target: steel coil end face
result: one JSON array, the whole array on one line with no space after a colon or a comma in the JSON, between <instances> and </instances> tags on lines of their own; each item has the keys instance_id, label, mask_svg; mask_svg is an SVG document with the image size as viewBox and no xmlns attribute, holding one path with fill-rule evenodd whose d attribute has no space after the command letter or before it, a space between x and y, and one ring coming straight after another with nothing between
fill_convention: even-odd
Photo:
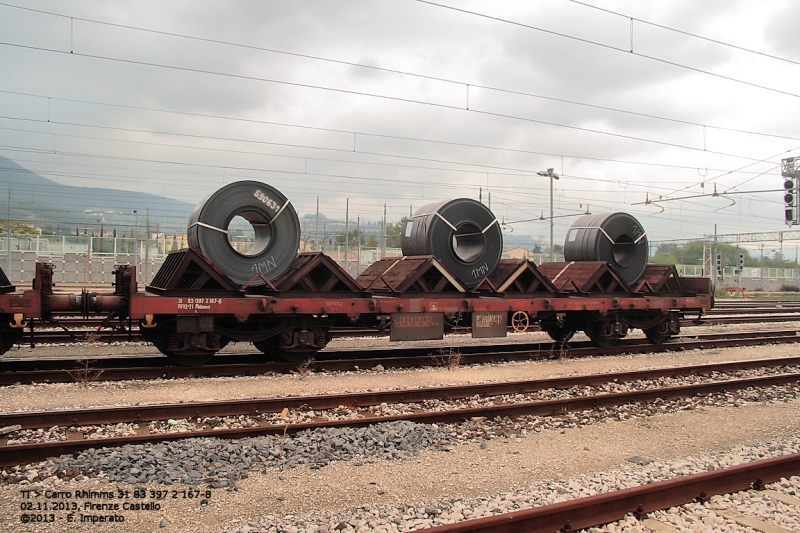
<instances>
[{"instance_id":1,"label":"steel coil end face","mask_svg":"<svg viewBox=\"0 0 800 533\"><path fill-rule=\"evenodd\" d=\"M296 257L300 239L300 225L295 209L284 195L270 185L254 181L241 181L229 184L208 196L197 205L190 218L187 234L189 247L205 256L236 284L243 285L259 273L271 281L282 274ZM235 241L233 225L248 226L252 239L244 243ZM255 279L251 285L264 285L263 280Z\"/></svg>"},{"instance_id":2,"label":"steel coil end face","mask_svg":"<svg viewBox=\"0 0 800 533\"><path fill-rule=\"evenodd\" d=\"M483 278L492 274L499 264L503 248L502 232L499 224L491 211L481 203L466 197L442 202L429 204L419 209L405 224L401 233L401 245L404 255L432 255L445 265L465 287L471 288L477 285Z\"/></svg>"},{"instance_id":3,"label":"steel coil end face","mask_svg":"<svg viewBox=\"0 0 800 533\"><path fill-rule=\"evenodd\" d=\"M647 237L643 227L635 217L623 212L581 216L575 221L567 232L564 247L564 257L566 261L604 261L610 264L621 278L629 285L639 280L644 273L649 254Z\"/></svg>"}]
</instances>

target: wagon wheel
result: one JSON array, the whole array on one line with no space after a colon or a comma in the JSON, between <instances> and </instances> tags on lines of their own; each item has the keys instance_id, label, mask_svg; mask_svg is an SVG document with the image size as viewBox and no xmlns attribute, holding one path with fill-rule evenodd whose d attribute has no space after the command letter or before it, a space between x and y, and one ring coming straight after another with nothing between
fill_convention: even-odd
<instances>
[{"instance_id":1,"label":"wagon wheel","mask_svg":"<svg viewBox=\"0 0 800 533\"><path fill-rule=\"evenodd\" d=\"M614 346L623 337L620 335L607 336L602 334L605 329L605 324L600 321L590 323L584 331L585 333L596 346L603 348L608 348Z\"/></svg>"},{"instance_id":2,"label":"wagon wheel","mask_svg":"<svg viewBox=\"0 0 800 533\"><path fill-rule=\"evenodd\" d=\"M163 330L146 334L145 338L149 341L163 354L172 362L180 366L201 366L211 361L216 353L228 344L229 339L219 336L213 349L209 347L184 348L180 337L173 331L162 329Z\"/></svg>"},{"instance_id":3,"label":"wagon wheel","mask_svg":"<svg viewBox=\"0 0 800 533\"><path fill-rule=\"evenodd\" d=\"M267 339L253 342L254 346L263 353L268 356L269 360L275 362L303 363L313 358L319 350L319 348L311 347L286 349L279 347L277 337L273 337Z\"/></svg>"},{"instance_id":4,"label":"wagon wheel","mask_svg":"<svg viewBox=\"0 0 800 533\"><path fill-rule=\"evenodd\" d=\"M570 340L576 332L576 330L562 325L555 325L542 323L541 326L542 330L549 335L551 339L557 342L565 342Z\"/></svg>"},{"instance_id":5,"label":"wagon wheel","mask_svg":"<svg viewBox=\"0 0 800 533\"><path fill-rule=\"evenodd\" d=\"M212 351L199 349L195 350L185 350L178 352L170 350L168 340L161 338L151 340L155 347L173 363L180 366L201 366L211 361L216 352Z\"/></svg>"},{"instance_id":6,"label":"wagon wheel","mask_svg":"<svg viewBox=\"0 0 800 533\"><path fill-rule=\"evenodd\" d=\"M15 339L10 336L6 336L4 333L0 333L0 355L5 353L14 346Z\"/></svg>"},{"instance_id":7,"label":"wagon wheel","mask_svg":"<svg viewBox=\"0 0 800 533\"><path fill-rule=\"evenodd\" d=\"M524 332L528 330L530 323L530 319L528 314L524 311L516 311L512 316L511 322L513 330L516 332Z\"/></svg>"},{"instance_id":8,"label":"wagon wheel","mask_svg":"<svg viewBox=\"0 0 800 533\"><path fill-rule=\"evenodd\" d=\"M659 345L663 344L671 339L672 335L661 332L659 327L657 326L652 328L644 329L643 331L647 339L653 344Z\"/></svg>"}]
</instances>

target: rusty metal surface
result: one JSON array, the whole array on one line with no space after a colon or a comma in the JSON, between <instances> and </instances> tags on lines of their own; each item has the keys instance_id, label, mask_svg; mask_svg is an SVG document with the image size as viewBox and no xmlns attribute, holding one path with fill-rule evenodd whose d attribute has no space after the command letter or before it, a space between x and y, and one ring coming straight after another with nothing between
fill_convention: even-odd
<instances>
[{"instance_id":1,"label":"rusty metal surface","mask_svg":"<svg viewBox=\"0 0 800 533\"><path fill-rule=\"evenodd\" d=\"M707 295L711 294L711 282L710 278L688 277L680 278L682 287L686 293L696 293L702 295Z\"/></svg>"},{"instance_id":2,"label":"rusty metal surface","mask_svg":"<svg viewBox=\"0 0 800 533\"><path fill-rule=\"evenodd\" d=\"M678 273L674 265L663 265L651 264L646 267L643 275L637 283L633 292L638 292L657 293L661 292L672 293L681 293L683 291Z\"/></svg>"},{"instance_id":3,"label":"rusty metal surface","mask_svg":"<svg viewBox=\"0 0 800 533\"><path fill-rule=\"evenodd\" d=\"M496 271L489 279L498 292L509 293L538 294L554 294L558 292L556 288L546 276L542 274L532 261L525 259L516 260L512 259L502 260Z\"/></svg>"},{"instance_id":4,"label":"rusty metal surface","mask_svg":"<svg viewBox=\"0 0 800 533\"><path fill-rule=\"evenodd\" d=\"M331 258L320 252L299 253L295 260L283 274L273 281L273 285L281 292L303 292L360 293L363 289L354 279Z\"/></svg>"},{"instance_id":5,"label":"rusty metal surface","mask_svg":"<svg viewBox=\"0 0 800 533\"><path fill-rule=\"evenodd\" d=\"M163 295L191 294L201 290L206 296L233 296L237 294L239 289L226 275L201 254L189 248L186 248L169 253L162 266L154 277L150 285L145 288L147 292Z\"/></svg>"},{"instance_id":6,"label":"rusty metal surface","mask_svg":"<svg viewBox=\"0 0 800 533\"><path fill-rule=\"evenodd\" d=\"M158 442L196 437L241 438L269 434L300 431L306 429L328 427L360 427L382 422L406 420L422 423L457 423L475 416L496 417L531 415L546 416L559 413L614 406L637 402L646 402L658 399L669 399L735 390L754 386L761 387L800 382L800 374L782 374L691 385L543 401L497 405L486 407L427 412L348 420L323 421L312 423L271 425L258 427L186 432L174 434L157 434L138 437L120 437L49 443L17 444L0 447L0 466L36 462L56 454L71 453L92 447L105 446L116 446L140 442Z\"/></svg>"},{"instance_id":7,"label":"rusty metal surface","mask_svg":"<svg viewBox=\"0 0 800 533\"><path fill-rule=\"evenodd\" d=\"M444 318L442 313L391 313L390 336L391 341L435 340L439 340L443 338L444 330Z\"/></svg>"},{"instance_id":8,"label":"rusty metal surface","mask_svg":"<svg viewBox=\"0 0 800 533\"><path fill-rule=\"evenodd\" d=\"M256 375L269 372L288 373L297 371L297 365L289 363L261 363L263 356L260 352L241 356L219 355L212 360L212 364L196 367L169 366L169 361L164 356L105 358L91 361L59 360L46 360L0 361L0 384L78 382L85 371L94 381L116 381L136 379L173 379L185 377L211 377ZM386 367L405 368L423 365L442 366L444 356L430 355L430 353L460 351L463 364L478 364L492 362L546 359L562 353L553 342L529 344L508 344L497 346L485 346L467 345L407 348L372 349L368 351L351 350L334 352L319 352L316 359L309 368L313 370L336 371L350 370L379 362ZM563 356L573 358L603 355L668 352L695 349L772 344L800 343L800 338L794 330L769 332L739 332L716 334L691 335L690 339L654 346L644 339L624 339L612 348L599 348L588 342L570 342Z\"/></svg>"},{"instance_id":9,"label":"rusty metal surface","mask_svg":"<svg viewBox=\"0 0 800 533\"><path fill-rule=\"evenodd\" d=\"M360 286L372 291L387 291L397 293L441 293L464 292L465 290L446 268L432 256L417 256L413 257L393 258L380 260L374 263L355 280Z\"/></svg>"},{"instance_id":10,"label":"rusty metal surface","mask_svg":"<svg viewBox=\"0 0 800 533\"><path fill-rule=\"evenodd\" d=\"M800 454L793 454L753 462L728 468L687 476L549 505L436 527L433 531L444 533L478 532L489 533L514 533L518 532L543 533L578 530L609 523L622 519L629 513L643 514L692 502L703 495L707 497L750 489L759 479L763 483L770 483L786 477L800 473Z\"/></svg>"},{"instance_id":11,"label":"rusty metal surface","mask_svg":"<svg viewBox=\"0 0 800 533\"><path fill-rule=\"evenodd\" d=\"M6 274L0 266L0 293L4 294L7 293L14 292L16 289L16 287L12 285Z\"/></svg>"},{"instance_id":12,"label":"rusty metal surface","mask_svg":"<svg viewBox=\"0 0 800 533\"><path fill-rule=\"evenodd\" d=\"M538 266L538 270L549 279L559 291L568 292L609 294L614 292L627 293L632 292L625 282L609 267L608 263L596 261L582 261L580 262L567 262L545 263Z\"/></svg>"},{"instance_id":13,"label":"rusty metal surface","mask_svg":"<svg viewBox=\"0 0 800 533\"><path fill-rule=\"evenodd\" d=\"M470 315L472 320L471 329L473 338L489 338L506 337L508 330L508 312L475 312Z\"/></svg>"},{"instance_id":14,"label":"rusty metal surface","mask_svg":"<svg viewBox=\"0 0 800 533\"><path fill-rule=\"evenodd\" d=\"M172 418L185 418L279 412L284 408L296 409L304 406L314 410L332 409L341 405L365 407L382 403L400 403L419 402L435 398L461 399L478 395L485 397L507 394L529 393L552 388L562 389L613 382L627 382L665 377L702 375L714 372L732 372L740 370L800 365L800 356L788 358L760 359L608 373L505 382L358 393L348 393L312 396L292 396L288 397L128 406L35 412L36 411L0 414L0 427L18 425L26 429L59 426L76 426L109 423L161 420Z\"/></svg>"},{"instance_id":15,"label":"rusty metal surface","mask_svg":"<svg viewBox=\"0 0 800 533\"><path fill-rule=\"evenodd\" d=\"M674 295L646 294L631 295L605 263L545 264L537 268L530 262L517 263L516 277L511 284L503 283L505 294L466 293L454 278L432 257L382 260L371 267L358 284L327 259L314 258L314 254L300 257L296 268L285 280L290 290L280 294L269 282L255 294L245 295L203 257L189 250L179 250L173 254L148 290L161 296L136 291L135 284L125 291L96 296L102 312L120 312L135 320L142 320L148 315L184 315L203 314L232 316L245 322L253 315L312 315L327 314L352 323L362 315L388 314L398 312L431 312L435 310L450 315L466 312L523 311L534 317L541 312L595 311L603 313L615 310L630 312L645 310L700 312L711 307L712 298L708 291L708 280L684 280L692 292ZM0 294L0 308L7 313L21 313L24 320L41 317L55 307L71 308L70 295L44 294L44 285L40 291ZM548 283L545 273L565 285L564 294L541 292ZM186 297L197 297L197 291L213 302L203 308L186 305ZM293 291L297 288L308 289L313 287L337 290L316 292ZM480 290L499 290L488 278ZM569 265L569 274L565 279L560 265ZM346 293L336 292L343 287L360 291ZM366 283L374 294L358 289ZM41 302L50 297L46 311Z\"/></svg>"}]
</instances>

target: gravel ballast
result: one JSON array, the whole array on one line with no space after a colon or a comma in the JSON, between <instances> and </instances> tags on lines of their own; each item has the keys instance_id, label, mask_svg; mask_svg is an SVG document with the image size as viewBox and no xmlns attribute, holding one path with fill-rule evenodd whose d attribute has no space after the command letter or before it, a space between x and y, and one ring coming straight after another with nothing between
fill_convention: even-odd
<instances>
[{"instance_id":1,"label":"gravel ballast","mask_svg":"<svg viewBox=\"0 0 800 533\"><path fill-rule=\"evenodd\" d=\"M590 490L613 490L649 476L681 475L714 465L795 452L800 448L800 403L796 387L773 387L697 398L550 417L524 417L513 420L472 420L463 424L434 426L403 422L353 430L332 430L231 441L210 438L108 450L89 450L75 457L53 460L19 469L3 469L6 482L0 484L0 530L12 532L35 531L220 531L242 533L258 531L391 531L428 526L438 520L467 518L561 497L570 498ZM794 345L734 349L484 366L393 371L164 381L145 383L19 386L3 388L2 410L53 408L334 392L544 377L795 354ZM158 510L125 514L125 524L20 524L22 492L33 487L49 490L178 490L196 486L201 498L165 498ZM716 504L714 499L701 509L671 510L662 519L680 531L699 531L698 524L716 524L720 531L751 531L709 506ZM753 516L791 515L791 509L756 496L735 496L734 507L762 509ZM788 480L775 489L798 495L797 480ZM647 531L641 523L619 524L614 531ZM793 529L791 520L780 527Z\"/></svg>"}]
</instances>

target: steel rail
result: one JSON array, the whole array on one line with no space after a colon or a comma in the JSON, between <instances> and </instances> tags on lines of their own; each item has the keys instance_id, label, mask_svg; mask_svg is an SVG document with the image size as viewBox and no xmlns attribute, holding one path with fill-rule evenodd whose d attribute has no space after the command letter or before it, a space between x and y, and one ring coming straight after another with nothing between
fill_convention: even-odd
<instances>
[{"instance_id":1,"label":"steel rail","mask_svg":"<svg viewBox=\"0 0 800 533\"><path fill-rule=\"evenodd\" d=\"M641 520L649 513L697 501L704 501L714 495L733 493L754 488L758 490L764 485L792 475L800 474L800 454L790 454L713 471L695 474L569 501L435 527L436 533L515 533L523 531L530 533L552 533L578 530L615 522L632 513Z\"/></svg>"},{"instance_id":2,"label":"steel rail","mask_svg":"<svg viewBox=\"0 0 800 533\"><path fill-rule=\"evenodd\" d=\"M700 325L698 326L711 325L738 324L753 323L784 322L800 321L800 315L765 315L761 316L743 315L741 316L724 316L704 317L700 319L699 324L694 321L686 322L681 322L682 327L693 325Z\"/></svg>"},{"instance_id":3,"label":"steel rail","mask_svg":"<svg viewBox=\"0 0 800 533\"><path fill-rule=\"evenodd\" d=\"M102 329L91 326L91 320L76 319L67 323L74 329L53 329L41 330L42 324L32 332L26 331L21 344L34 346L38 344L65 344L96 343L110 344L116 342L147 342L140 336L138 328L134 325L130 331ZM680 320L681 327L728 324L800 321L800 309L784 308L750 310L746 309L723 308L709 310L701 319L685 318ZM332 338L372 336L384 336L389 334L374 329L358 328L336 328L331 331ZM538 325L534 323L529 330L538 331ZM43 327L55 328L57 324L48 324Z\"/></svg>"},{"instance_id":4,"label":"steel rail","mask_svg":"<svg viewBox=\"0 0 800 533\"><path fill-rule=\"evenodd\" d=\"M716 382L560 399L458 409L446 411L422 412L348 420L332 420L292 424L272 424L256 427L206 430L80 440L8 445L0 447L0 466L9 466L40 461L52 456L78 452L89 448L122 446L128 444L163 442L197 437L244 438L272 434L295 433L303 430L330 427L361 427L383 422L404 420L422 423L458 423L476 417L512 417L526 415L550 416L569 412L653 401L657 399L664 400L738 390L750 387L765 387L800 382L800 373L790 373Z\"/></svg>"},{"instance_id":5,"label":"steel rail","mask_svg":"<svg viewBox=\"0 0 800 533\"><path fill-rule=\"evenodd\" d=\"M459 344L419 346L394 346L381 348L359 349L344 348L334 349L327 348L316 353L315 360L340 359L344 356L348 359L383 359L402 356L406 357L425 355L438 351L450 352L457 349L461 354L474 353L482 353L489 349L499 352L537 350L554 347L556 343L548 341L536 342L503 342L500 338L495 344ZM131 362L139 362L146 366L168 366L172 364L165 355L142 354L125 356L83 356L76 358L50 357L30 357L0 360L0 372L14 372L36 370L74 370L76 364L83 364L90 358L96 368L106 368L129 367ZM706 340L758 337L791 336L798 334L796 329L774 330L689 334L681 334L672 338L672 342L683 339ZM265 355L261 352L245 352L241 353L219 353L207 365L239 363L263 362ZM596 347L589 341L573 341L568 342L569 349L573 350ZM649 344L644 338L626 338L619 341L618 346Z\"/></svg>"},{"instance_id":6,"label":"steel rail","mask_svg":"<svg viewBox=\"0 0 800 533\"><path fill-rule=\"evenodd\" d=\"M740 315L744 314L749 315L765 315L776 314L795 315L800 314L800 308L794 307L727 307L715 308L705 311L704 316L729 315Z\"/></svg>"},{"instance_id":7,"label":"steel rail","mask_svg":"<svg viewBox=\"0 0 800 533\"><path fill-rule=\"evenodd\" d=\"M611 382L628 382L669 377L706 375L714 372L728 373L744 370L783 367L800 365L800 356L747 360L693 365L542 379L396 390L305 396L293 396L252 399L172 403L126 406L98 407L81 409L17 412L0 414L0 427L18 425L25 429L153 421L174 418L190 418L220 416L253 415L302 408L313 410L333 409L340 406L366 407L382 404L412 403L435 399L455 400L476 396L487 397L529 393L549 389L568 389L573 387L594 386Z\"/></svg>"},{"instance_id":8,"label":"steel rail","mask_svg":"<svg viewBox=\"0 0 800 533\"><path fill-rule=\"evenodd\" d=\"M661 353L694 349L733 347L800 342L800 336L793 330L771 332L736 332L686 336L679 341L654 346L644 339L623 339L617 346L599 349L588 342L570 343L561 349L557 343L503 344L500 348L484 345L445 346L414 348L393 348L362 351L339 350L334 356L331 352L320 352L308 366L311 371L349 371L361 368L370 368L378 364L388 367L448 366L448 352L458 351L461 364L469 364L544 359L563 357L577 358L594 356L645 353ZM169 362L163 356L153 359L158 366L130 367L117 365L126 361L141 362L142 358L113 358L100 360L114 367L89 362L91 358L67 361L74 367L69 369L25 370L5 370L0 373L0 385L92 381L116 381L138 379L171 379L189 377L220 377L257 375L267 373L289 373L297 371L298 363L250 363L214 364L196 367L159 366ZM6 361L0 368L11 368L24 366L20 362ZM60 360L49 359L49 364L61 364ZM345 355L347 359L322 359ZM370 358L354 359L359 356L366 357Z\"/></svg>"}]
</instances>

